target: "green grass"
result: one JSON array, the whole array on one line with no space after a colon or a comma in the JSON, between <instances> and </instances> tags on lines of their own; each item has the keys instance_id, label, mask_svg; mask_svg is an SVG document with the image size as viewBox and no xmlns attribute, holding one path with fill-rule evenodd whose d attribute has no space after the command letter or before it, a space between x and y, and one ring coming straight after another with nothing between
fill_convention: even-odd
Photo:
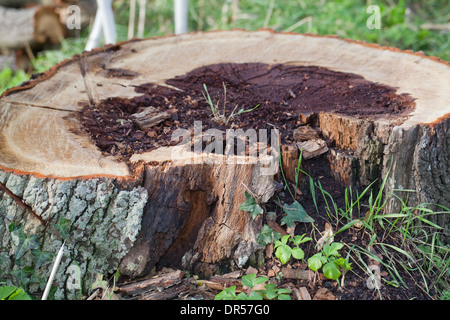
<instances>
[{"instance_id":1,"label":"green grass","mask_svg":"<svg viewBox=\"0 0 450 320\"><path fill-rule=\"evenodd\" d=\"M370 277L372 273L366 263L367 258L378 261L389 274L392 280L387 281L380 277L382 285L409 288L407 282L412 282L404 279L406 275L415 282L415 285L431 297L450 301L450 245L442 242L440 238L443 234L443 228L435 223L437 216L450 215L450 208L437 204L425 203L414 206L408 206L408 196L402 198L397 194L416 192L412 190L393 190L390 194L386 194L385 187L390 170L386 174L378 187L375 180L361 191L346 187L344 194L344 204L340 208L333 197L319 181L315 182L311 176L300 168L302 159L300 154L295 178L298 182L298 175L302 172L309 180L309 191L312 197L317 212L324 211L335 231L333 237L355 228L361 236L368 240L368 244L364 246L358 244L344 243L348 250L347 261L350 259ZM400 202L400 208L398 212L386 212L386 206L392 199ZM282 164L280 159L280 170L286 189L295 201L296 197L291 191L284 175ZM383 259L375 256L369 248L373 248L378 253L383 255ZM323 204L319 207L317 201L321 199ZM380 300L383 298L379 289Z\"/></svg>"},{"instance_id":2,"label":"green grass","mask_svg":"<svg viewBox=\"0 0 450 320\"><path fill-rule=\"evenodd\" d=\"M450 209L443 206L430 204L422 204L412 207L395 194L395 192L415 192L410 190L394 190L392 194L385 196L383 191L386 178L382 182L381 187L375 197L370 193L369 199L361 197L364 193L369 194L371 186L367 187L355 200L346 197L345 210L337 210L335 216L329 215L330 219L336 227L341 227L334 233L336 235L358 225L362 226L363 234L370 240L367 247L346 244L349 249L349 257L363 270L368 270L364 257L378 261L390 275L393 280L383 285L401 286L409 288L403 276L406 274L416 281L416 285L421 288L429 295L442 299L447 299L450 291L450 246L442 243L440 238L444 229L434 223L436 215L450 215ZM399 212L385 213L386 205L394 196L401 204ZM383 255L384 261L380 259L367 249L369 246ZM332 199L328 193L322 193L328 197ZM354 214L353 209L357 210Z\"/></svg>"}]
</instances>

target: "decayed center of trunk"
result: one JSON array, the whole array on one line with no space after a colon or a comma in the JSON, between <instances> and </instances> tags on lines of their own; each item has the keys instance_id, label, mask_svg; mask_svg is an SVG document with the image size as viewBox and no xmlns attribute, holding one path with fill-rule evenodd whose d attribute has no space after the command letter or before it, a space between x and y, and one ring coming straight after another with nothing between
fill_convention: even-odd
<instances>
[{"instance_id":1,"label":"decayed center of trunk","mask_svg":"<svg viewBox=\"0 0 450 320\"><path fill-rule=\"evenodd\" d=\"M298 118L307 113L332 112L359 117L371 117L379 115L394 114L398 116L405 115L413 109L415 104L412 98L404 94L398 95L395 88L369 81L358 75L333 71L325 68L313 66L300 66L285 64L270 65L261 63L227 63L200 67L186 74L166 81L167 87L150 83L136 87L136 92L143 94L130 99L118 98L109 98L94 107L85 106L81 114L81 122L99 148L104 152L126 161L134 154L153 150L163 146L173 145L179 142L171 140L173 131L181 128L193 131L194 121L200 122L203 130L214 128L219 130L234 129L269 129L276 128L280 130L282 141L291 136L294 129L299 126ZM143 116L147 127L141 126L136 115Z\"/></svg>"}]
</instances>

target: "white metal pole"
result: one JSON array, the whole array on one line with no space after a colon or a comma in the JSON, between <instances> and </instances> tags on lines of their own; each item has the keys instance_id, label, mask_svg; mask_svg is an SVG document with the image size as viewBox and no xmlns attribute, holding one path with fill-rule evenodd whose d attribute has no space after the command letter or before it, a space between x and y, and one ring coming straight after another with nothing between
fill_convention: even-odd
<instances>
[{"instance_id":1,"label":"white metal pole","mask_svg":"<svg viewBox=\"0 0 450 320\"><path fill-rule=\"evenodd\" d=\"M175 34L179 34L186 33L188 29L188 0L175 0L174 5L174 12L175 12L174 16L175 24Z\"/></svg>"}]
</instances>

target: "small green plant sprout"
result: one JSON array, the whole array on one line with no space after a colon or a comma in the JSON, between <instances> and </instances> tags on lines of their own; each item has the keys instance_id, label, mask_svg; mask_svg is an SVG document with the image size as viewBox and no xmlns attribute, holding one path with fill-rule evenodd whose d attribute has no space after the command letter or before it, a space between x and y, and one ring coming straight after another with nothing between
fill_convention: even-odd
<instances>
[{"instance_id":1,"label":"small green plant sprout","mask_svg":"<svg viewBox=\"0 0 450 320\"><path fill-rule=\"evenodd\" d=\"M325 244L322 250L314 255L308 259L308 266L312 271L317 272L321 268L323 268L323 273L325 277L329 279L336 280L341 276L340 268L343 273L343 279L346 272L352 269L351 264L346 259L342 258L338 251L345 245L335 242L331 244ZM343 287L344 283L342 278L341 284Z\"/></svg>"},{"instance_id":2,"label":"small green plant sprout","mask_svg":"<svg viewBox=\"0 0 450 320\"><path fill-rule=\"evenodd\" d=\"M95 297L99 292L98 290L101 290L103 292L101 296L101 300L119 300L118 296L114 293L115 287L117 281L120 276L120 272L121 271L117 270L113 277L113 283L111 287L108 282L109 281L104 280L102 274L97 274L97 275L94 282L91 287L94 291L94 292L91 297Z\"/></svg>"},{"instance_id":3,"label":"small green plant sprout","mask_svg":"<svg viewBox=\"0 0 450 320\"><path fill-rule=\"evenodd\" d=\"M253 219L255 219L258 215L263 213L263 210L254 197L252 197L246 190L245 193L246 201L240 205L239 210L251 212L250 213Z\"/></svg>"},{"instance_id":4,"label":"small green plant sprout","mask_svg":"<svg viewBox=\"0 0 450 320\"><path fill-rule=\"evenodd\" d=\"M278 288L276 284L269 283L264 285L264 289L257 289L257 287L268 281L268 277L257 277L257 273L254 273L243 276L241 280L243 288L247 287L247 291L236 294L236 286L227 287L215 296L214 300L276 300L274 299L283 300L290 300L290 296L291 290L284 288Z\"/></svg>"},{"instance_id":5,"label":"small green plant sprout","mask_svg":"<svg viewBox=\"0 0 450 320\"><path fill-rule=\"evenodd\" d=\"M203 84L204 91L202 91L202 94L205 99L210 107L213 118L213 120L219 123L226 125L237 115L250 112L254 110L260 106L259 104L252 108L245 110L243 107L236 112L238 105L235 106L231 113L227 117L226 112L226 103L227 105L226 97L227 93L226 92L226 86L223 82L224 94L224 98L223 109L222 113L219 108L219 103L214 104L211 98L206 85L207 84Z\"/></svg>"},{"instance_id":6,"label":"small green plant sprout","mask_svg":"<svg viewBox=\"0 0 450 320\"><path fill-rule=\"evenodd\" d=\"M304 258L305 254L303 250L298 246L302 243L312 240L311 238L307 237L306 238L304 233L303 235L297 235L293 237L290 235L286 235L282 237L280 241L276 241L274 246L275 252L275 256L280 260L282 264L286 264L290 260L291 256L299 260ZM294 243L292 247L288 242Z\"/></svg>"}]
</instances>

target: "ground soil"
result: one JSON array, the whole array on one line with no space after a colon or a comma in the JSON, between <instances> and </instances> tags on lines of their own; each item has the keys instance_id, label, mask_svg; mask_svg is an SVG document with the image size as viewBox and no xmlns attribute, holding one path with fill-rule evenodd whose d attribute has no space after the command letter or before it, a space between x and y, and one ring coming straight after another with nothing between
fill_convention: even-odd
<instances>
[{"instance_id":1,"label":"ground soil","mask_svg":"<svg viewBox=\"0 0 450 320\"><path fill-rule=\"evenodd\" d=\"M171 140L171 134L178 128L192 130L194 121L201 121L203 131L212 128L221 130L232 129L271 129L275 127L280 130L282 143L292 143L292 131L302 123L301 116L324 111L340 113L357 117L374 117L388 114L401 116L414 108L414 100L408 96L397 94L394 88L368 81L358 75L338 72L315 66L269 65L258 63L239 64L220 64L201 67L186 74L166 81L166 86L151 83L137 86L135 90L141 95L130 99L120 98L109 98L94 106L85 105L80 115L80 121L100 150L109 155L113 155L126 162L131 155L178 143ZM301 280L282 280L281 286L307 287L312 297L320 288L327 288L336 299L348 300L357 299L395 299L430 299L415 279L408 274L402 275L409 288L383 285L380 291L368 289L366 285L367 274L358 267L346 275L346 287L336 286L336 282L319 277L316 282ZM302 169L309 173L315 181L319 181L332 196L338 207L344 207L344 186L332 178L325 155L318 158L302 161ZM319 212L315 209L306 179L301 181L299 188L302 194L297 199L315 221L315 229L309 224L299 224L295 232L299 234L323 231L325 222L331 222L325 210L325 204L322 197L318 197ZM163 111L172 110L172 118L147 130L141 130L133 120L131 115L143 111L148 105ZM266 211L276 211L279 220L283 214L279 204L292 203L293 199L284 187L284 180L277 176L280 188L266 206ZM232 117L227 124L215 121L212 116L210 107L204 97L205 84L211 99L225 117L229 117L234 108L248 110L258 106L255 110ZM363 233L353 231L340 233L334 240L366 246L368 240ZM202 289L197 292L196 286L191 286L188 293L184 292L185 297L213 298L217 292ZM261 274L265 274L280 262L276 259L266 259L264 265L258 269ZM310 246L304 250L307 256L314 254L314 248ZM390 282L390 275L386 274L383 279ZM307 268L301 264L293 267Z\"/></svg>"}]
</instances>

